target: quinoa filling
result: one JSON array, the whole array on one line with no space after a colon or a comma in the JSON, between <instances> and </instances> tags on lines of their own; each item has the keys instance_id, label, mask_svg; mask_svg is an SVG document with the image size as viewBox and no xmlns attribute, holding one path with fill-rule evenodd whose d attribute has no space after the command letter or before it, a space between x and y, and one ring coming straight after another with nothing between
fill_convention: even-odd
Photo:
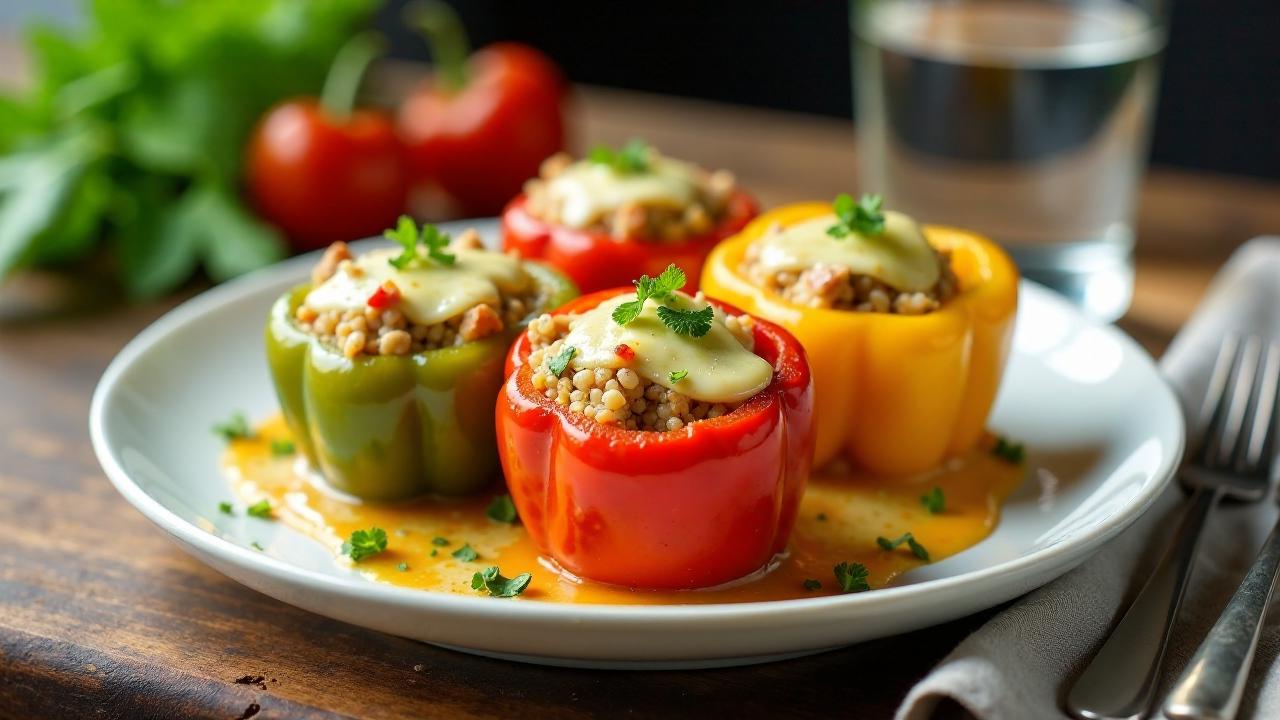
<instances>
[{"instance_id":1,"label":"quinoa filling","mask_svg":"<svg viewBox=\"0 0 1280 720\"><path fill-rule=\"evenodd\" d=\"M619 180L619 187L605 188L610 198L602 198L585 217L569 208L553 184L590 168L591 160L574 161L568 154L560 153L549 158L541 165L539 176L528 181L524 188L527 212L544 222L575 227L594 232L604 233L621 240L636 240L659 243L680 241L709 232L726 214L729 199L737 186L733 174L724 170L710 172L692 165L664 159L650 148L651 164L666 163L667 169L684 176L686 184L676 196L636 194L630 198L623 184L627 179ZM649 171L635 171L641 175Z\"/></svg>"},{"instance_id":2,"label":"quinoa filling","mask_svg":"<svg viewBox=\"0 0 1280 720\"><path fill-rule=\"evenodd\" d=\"M719 417L736 409L742 403L711 403L699 401L644 377L631 368L578 368L570 362L559 375L552 368L552 362L564 348L564 339L581 315L577 314L556 315L542 314L530 322L526 332L532 348L527 362L533 368L531 381L535 389L558 404L602 424L615 424L628 430L651 431L674 431L699 420ZM723 315L723 324L748 351L754 346L754 320L749 316ZM702 301L700 292L696 300Z\"/></svg>"},{"instance_id":3,"label":"quinoa filling","mask_svg":"<svg viewBox=\"0 0 1280 720\"><path fill-rule=\"evenodd\" d=\"M300 328L340 351L347 357L388 355L399 356L460 345L490 337L522 322L542 305L536 291L515 295L502 294L497 304L481 303L441 322L426 324L415 322L396 306L394 283L389 288L385 283L381 288L386 294L385 302L373 302L363 307L343 309L318 309L307 304L305 300L295 309L294 318ZM330 246L312 272L312 284L317 287L339 271L352 272L352 256L346 243L336 242ZM448 247L456 249L480 249L482 245L477 231L469 230L456 238Z\"/></svg>"}]
</instances>

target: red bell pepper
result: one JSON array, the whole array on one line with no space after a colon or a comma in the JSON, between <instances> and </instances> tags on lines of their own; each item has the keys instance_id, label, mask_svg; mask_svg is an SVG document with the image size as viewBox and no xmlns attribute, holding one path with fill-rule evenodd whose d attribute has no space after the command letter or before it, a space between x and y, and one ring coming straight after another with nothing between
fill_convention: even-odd
<instances>
[{"instance_id":1,"label":"red bell pepper","mask_svg":"<svg viewBox=\"0 0 1280 720\"><path fill-rule=\"evenodd\" d=\"M695 292L706 256L718 242L741 231L759 212L754 198L736 189L728 198L724 216L709 232L674 242L642 239L618 239L606 232L589 231L548 223L533 216L526 208L526 198L522 193L508 205L502 216L503 249L517 251L522 257L540 260L557 268L570 277L583 293L630 284L635 277L645 274L655 277L672 263L683 269L691 282L685 289Z\"/></svg>"},{"instance_id":2,"label":"red bell pepper","mask_svg":"<svg viewBox=\"0 0 1280 720\"><path fill-rule=\"evenodd\" d=\"M423 217L453 214L464 216L490 216L496 214L529 178L536 175L542 161L565 147L565 126L561 105L567 85L555 64L533 47L510 42L494 43L468 56L468 44L462 26L453 11L441 1L414 5L409 20L423 30L432 48L436 70L400 107L398 123L411 171L410 210Z\"/></svg>"},{"instance_id":3,"label":"red bell pepper","mask_svg":"<svg viewBox=\"0 0 1280 720\"><path fill-rule=\"evenodd\" d=\"M813 444L811 374L803 351L793 336L777 325L757 319L754 332L755 352L775 366L773 383L733 411L718 418L697 421L671 432L634 431L596 422L555 403L532 386L528 336L522 335L513 345L507 359L508 378L497 402L496 423L500 456L509 489L523 522L542 553L576 576L630 587L687 589L719 585L757 572L786 548L810 469ZM556 310L556 314L582 312L632 288L618 288L584 296ZM721 309L736 314L736 308L712 300Z\"/></svg>"}]
</instances>

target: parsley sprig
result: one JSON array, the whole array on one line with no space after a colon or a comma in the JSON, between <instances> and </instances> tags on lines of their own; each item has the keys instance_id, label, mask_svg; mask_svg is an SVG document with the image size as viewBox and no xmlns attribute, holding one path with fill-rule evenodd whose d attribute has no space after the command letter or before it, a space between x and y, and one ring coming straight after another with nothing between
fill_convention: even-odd
<instances>
[{"instance_id":1,"label":"parsley sprig","mask_svg":"<svg viewBox=\"0 0 1280 720\"><path fill-rule=\"evenodd\" d=\"M838 585L843 593L855 593L870 590L868 579L868 569L862 563L854 563L842 562L833 568L834 575Z\"/></svg>"},{"instance_id":2,"label":"parsley sprig","mask_svg":"<svg viewBox=\"0 0 1280 720\"><path fill-rule=\"evenodd\" d=\"M1013 441L1003 436L999 436L991 451L996 456L1012 464L1020 464L1024 462L1025 458L1025 446L1021 443Z\"/></svg>"},{"instance_id":3,"label":"parsley sprig","mask_svg":"<svg viewBox=\"0 0 1280 720\"><path fill-rule=\"evenodd\" d=\"M616 172L623 174L639 174L649 172L651 168L651 148L641 139L630 139L620 149L616 150L603 145L593 148L588 155L588 159L591 163L609 166Z\"/></svg>"},{"instance_id":4,"label":"parsley sprig","mask_svg":"<svg viewBox=\"0 0 1280 720\"><path fill-rule=\"evenodd\" d=\"M227 421L217 423L212 426L212 431L217 435L228 441L239 439L245 439L253 437L253 432L244 413L236 410Z\"/></svg>"},{"instance_id":5,"label":"parsley sprig","mask_svg":"<svg viewBox=\"0 0 1280 720\"><path fill-rule=\"evenodd\" d=\"M438 230L433 224L423 224L420 230L413 219L406 215L401 215L395 228L384 231L384 236L400 245L402 249L401 255L387 259L390 264L398 269L404 269L416 260L422 259L418 249L420 245L427 249L427 258L443 265L453 265L456 261L456 256L446 251L451 239L449 235Z\"/></svg>"},{"instance_id":6,"label":"parsley sprig","mask_svg":"<svg viewBox=\"0 0 1280 720\"><path fill-rule=\"evenodd\" d=\"M926 562L930 560L929 554L925 547L916 540L910 531L895 539L891 540L882 536L876 538L876 541L880 548L886 551L893 551L905 542L914 556Z\"/></svg>"},{"instance_id":7,"label":"parsley sprig","mask_svg":"<svg viewBox=\"0 0 1280 720\"><path fill-rule=\"evenodd\" d=\"M515 524L519 520L516 508L510 495L508 494L502 494L494 498L486 509L486 513L487 517L497 522Z\"/></svg>"},{"instance_id":8,"label":"parsley sprig","mask_svg":"<svg viewBox=\"0 0 1280 720\"><path fill-rule=\"evenodd\" d=\"M938 514L944 511L945 507L945 497L943 491L940 487L935 486L920 498L921 503L930 514Z\"/></svg>"},{"instance_id":9,"label":"parsley sprig","mask_svg":"<svg viewBox=\"0 0 1280 720\"><path fill-rule=\"evenodd\" d=\"M839 221L826 229L827 234L836 238L845 238L852 234L857 234L867 238L883 234L885 227L885 217L882 209L883 197L875 194L863 194L857 203L849 194L839 194L833 202L833 208Z\"/></svg>"},{"instance_id":10,"label":"parsley sprig","mask_svg":"<svg viewBox=\"0 0 1280 720\"><path fill-rule=\"evenodd\" d=\"M352 561L358 562L386 551L388 539L386 533L382 528L372 527L367 530L355 530L347 541L342 544L342 553L348 555Z\"/></svg>"},{"instance_id":11,"label":"parsley sprig","mask_svg":"<svg viewBox=\"0 0 1280 720\"><path fill-rule=\"evenodd\" d=\"M626 325L639 317L647 300L652 299L661 303L670 299L673 293L683 287L687 281L685 272L672 263L656 279L644 274L634 282L636 289L636 299L622 303L612 311L612 318L618 325ZM699 310L680 310L661 304L657 310L658 317L666 326L678 334L701 337L710 332L714 311L709 305Z\"/></svg>"},{"instance_id":12,"label":"parsley sprig","mask_svg":"<svg viewBox=\"0 0 1280 720\"><path fill-rule=\"evenodd\" d=\"M560 353L553 358L548 363L548 369L557 377L562 375L576 353L576 348L572 346L567 346L562 349Z\"/></svg>"},{"instance_id":13,"label":"parsley sprig","mask_svg":"<svg viewBox=\"0 0 1280 720\"><path fill-rule=\"evenodd\" d=\"M519 595L526 589L533 576L528 572L519 574L513 578L507 578L500 574L499 567L495 566L490 566L479 572L474 573L470 586L475 590L485 590L490 596L495 597L507 598Z\"/></svg>"},{"instance_id":14,"label":"parsley sprig","mask_svg":"<svg viewBox=\"0 0 1280 720\"><path fill-rule=\"evenodd\" d=\"M479 558L479 554L467 543L451 553L452 557L464 562L472 562Z\"/></svg>"}]
</instances>

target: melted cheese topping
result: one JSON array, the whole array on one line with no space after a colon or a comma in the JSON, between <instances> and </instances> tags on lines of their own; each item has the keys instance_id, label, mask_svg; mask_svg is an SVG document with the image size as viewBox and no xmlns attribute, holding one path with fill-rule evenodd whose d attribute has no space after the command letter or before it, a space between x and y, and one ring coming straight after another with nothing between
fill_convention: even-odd
<instances>
[{"instance_id":1,"label":"melted cheese topping","mask_svg":"<svg viewBox=\"0 0 1280 720\"><path fill-rule=\"evenodd\" d=\"M885 213L885 233L871 238L854 233L841 239L827 235L827 229L839 221L834 214L811 219L785 228L780 232L766 234L758 242L759 254L758 265L770 275L781 271L800 272L819 263L849 267L853 273L871 276L900 291L921 292L929 290L937 283L941 273L938 256L928 243L916 222L910 217L901 213L890 211Z\"/></svg>"},{"instance_id":2,"label":"melted cheese topping","mask_svg":"<svg viewBox=\"0 0 1280 720\"><path fill-rule=\"evenodd\" d=\"M501 293L516 294L529 289L531 281L519 259L486 250L450 249L457 259L452 266L425 261L414 263L401 271L387 261L400 254L398 250L384 249L366 253L353 261L354 272L342 268L322 284L311 290L306 297L305 303L314 309L344 311L366 307L368 298L386 280L391 280L399 289L401 297L398 307L411 321L426 325L439 323L461 314L479 304L499 305Z\"/></svg>"},{"instance_id":3,"label":"melted cheese topping","mask_svg":"<svg viewBox=\"0 0 1280 720\"><path fill-rule=\"evenodd\" d=\"M679 335L665 325L657 315L658 301L649 299L637 319L624 326L616 323L610 315L617 306L634 299L634 295L622 295L604 302L575 320L564 340L565 345L576 349L572 364L578 368L630 368L646 379L698 400L711 403L738 403L750 398L768 386L774 376L771 364L745 348L723 324L723 315L718 309L710 331L701 337ZM682 293L674 293L668 305L681 310L697 310L707 306ZM624 343L636 352L631 362L626 362L616 354L615 347ZM670 382L669 373L688 370L688 375L677 383Z\"/></svg>"},{"instance_id":4,"label":"melted cheese topping","mask_svg":"<svg viewBox=\"0 0 1280 720\"><path fill-rule=\"evenodd\" d=\"M696 201L700 193L699 180L701 173L694 165L654 155L650 158L650 171L642 173L621 173L606 165L583 160L574 163L548 182L546 188L549 201L560 208L560 223L572 227L586 227L624 205L632 202L651 206L688 207Z\"/></svg>"}]
</instances>

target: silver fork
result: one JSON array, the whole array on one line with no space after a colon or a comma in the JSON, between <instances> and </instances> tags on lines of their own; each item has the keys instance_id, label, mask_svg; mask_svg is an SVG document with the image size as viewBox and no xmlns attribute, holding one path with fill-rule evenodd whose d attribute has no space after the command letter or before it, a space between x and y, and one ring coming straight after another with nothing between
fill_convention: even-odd
<instances>
[{"instance_id":1,"label":"silver fork","mask_svg":"<svg viewBox=\"0 0 1280 720\"><path fill-rule=\"evenodd\" d=\"M1186 719L1229 720L1237 714L1264 620L1280 567L1280 522L1277 521L1242 583L1190 661L1168 697L1164 709L1165 715L1176 720ZM1267 353L1253 415L1254 425L1235 461L1235 471L1269 479L1275 459L1272 423L1278 380L1280 376L1280 344L1272 342ZM1264 423L1262 432L1257 432L1257 423Z\"/></svg>"},{"instance_id":2,"label":"silver fork","mask_svg":"<svg viewBox=\"0 0 1280 720\"><path fill-rule=\"evenodd\" d=\"M1241 501L1258 501L1267 494L1269 463L1263 460L1271 429L1280 361L1276 347L1253 335L1245 339L1232 335L1223 338L1197 422L1199 440L1178 474L1183 484L1192 494L1173 544L1168 548L1137 597L1068 694L1066 707L1073 716L1090 720L1127 720L1143 716L1152 704L1171 630L1183 597L1205 521L1220 498L1226 495Z\"/></svg>"}]
</instances>

